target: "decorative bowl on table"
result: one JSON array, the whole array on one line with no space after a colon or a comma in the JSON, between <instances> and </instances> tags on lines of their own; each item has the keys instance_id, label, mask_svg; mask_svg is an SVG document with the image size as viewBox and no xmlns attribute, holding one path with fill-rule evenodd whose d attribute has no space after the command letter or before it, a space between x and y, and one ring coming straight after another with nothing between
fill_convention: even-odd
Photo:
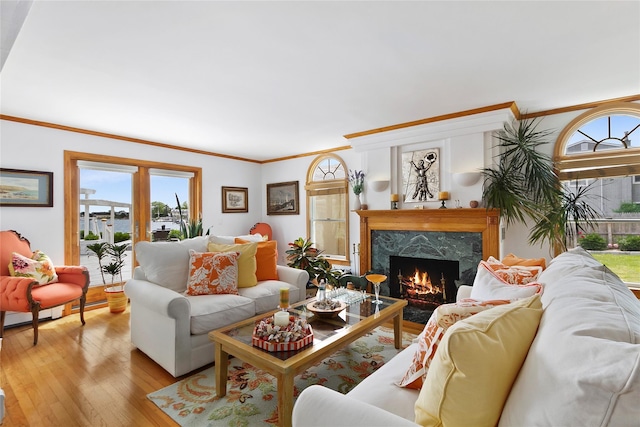
<instances>
[{"instance_id":1,"label":"decorative bowl on table","mask_svg":"<svg viewBox=\"0 0 640 427\"><path fill-rule=\"evenodd\" d=\"M263 319L257 322L252 335L252 345L271 352L288 351L295 351L300 349L313 342L313 332L311 326L307 324L305 320L295 316L289 316L289 323L285 326L274 325L274 319L272 316Z\"/></svg>"},{"instance_id":2,"label":"decorative bowl on table","mask_svg":"<svg viewBox=\"0 0 640 427\"><path fill-rule=\"evenodd\" d=\"M337 316L339 312L340 312L346 308L346 303L342 301L334 300L325 300L321 301L315 301L311 302L306 305L307 310L312 312L320 317L325 317L325 318Z\"/></svg>"}]
</instances>

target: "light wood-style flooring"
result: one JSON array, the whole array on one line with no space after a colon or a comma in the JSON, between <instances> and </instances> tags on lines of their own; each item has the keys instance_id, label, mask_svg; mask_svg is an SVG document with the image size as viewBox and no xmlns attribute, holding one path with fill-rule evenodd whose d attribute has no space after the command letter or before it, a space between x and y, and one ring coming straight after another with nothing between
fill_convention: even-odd
<instances>
[{"instance_id":1,"label":"light wood-style flooring","mask_svg":"<svg viewBox=\"0 0 640 427\"><path fill-rule=\"evenodd\" d=\"M2 427L25 426L67 427L72 426L176 426L172 420L146 398L147 394L174 383L176 379L131 344L129 333L129 306L124 314L111 314L107 307L85 312L86 325L82 326L77 313L56 320L40 322L39 343L33 347L33 331L30 325L14 327L5 329L0 356L0 386L5 392L6 413ZM405 331L420 333L410 325L405 324Z\"/></svg>"}]
</instances>

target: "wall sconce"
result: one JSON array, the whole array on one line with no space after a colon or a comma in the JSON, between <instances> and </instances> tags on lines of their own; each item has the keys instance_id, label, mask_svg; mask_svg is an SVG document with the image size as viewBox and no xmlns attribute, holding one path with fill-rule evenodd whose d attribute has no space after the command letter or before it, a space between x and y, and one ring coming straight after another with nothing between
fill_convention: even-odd
<instances>
[{"instance_id":1,"label":"wall sconce","mask_svg":"<svg viewBox=\"0 0 640 427\"><path fill-rule=\"evenodd\" d=\"M471 186L477 183L481 176L481 172L464 172L460 173L454 173L453 176L455 182L461 186L466 187Z\"/></svg>"},{"instance_id":2,"label":"wall sconce","mask_svg":"<svg viewBox=\"0 0 640 427\"><path fill-rule=\"evenodd\" d=\"M383 191L387 189L389 185L389 180L374 180L369 182L369 185L373 191L379 192Z\"/></svg>"}]
</instances>

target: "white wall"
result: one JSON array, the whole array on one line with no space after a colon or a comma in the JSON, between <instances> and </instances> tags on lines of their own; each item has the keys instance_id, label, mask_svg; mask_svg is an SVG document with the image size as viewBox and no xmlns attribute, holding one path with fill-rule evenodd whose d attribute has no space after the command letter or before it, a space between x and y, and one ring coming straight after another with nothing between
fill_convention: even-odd
<instances>
[{"instance_id":1,"label":"white wall","mask_svg":"<svg viewBox=\"0 0 640 427\"><path fill-rule=\"evenodd\" d=\"M0 164L1 168L53 171L54 203L53 208L35 207L0 207L0 229L14 229L30 240L32 249L39 249L45 252L58 264L64 262L64 224L63 163L65 150L84 152L167 163L201 167L203 171L203 226L210 227L213 234L246 234L252 225L262 220L260 207L263 203L261 179L261 164L239 161L169 149L43 127L2 120L0 124ZM248 187L250 213L222 213L221 186Z\"/></svg>"},{"instance_id":2,"label":"white wall","mask_svg":"<svg viewBox=\"0 0 640 427\"><path fill-rule=\"evenodd\" d=\"M41 249L58 262L63 259L63 222L64 210L63 179L63 150L70 150L202 167L203 171L203 222L205 227L212 226L212 234L245 234L257 221L270 223L279 246L279 263L283 264L287 243L298 237L306 237L306 201L304 187L308 167L316 156L308 156L263 164L239 161L70 132L2 120L0 124L0 165L4 168L54 171L54 208L28 208L0 207L0 229L16 229L30 240L34 249ZM470 187L460 187L453 180L452 173L476 170L492 163L491 150L487 149L486 133L473 133L421 141L394 147L375 147L365 151L345 150L335 152L346 162L348 169L365 171L367 183L375 179L390 179L389 188L377 193L366 184L362 200L372 209L389 209L389 195L398 191L400 181L398 159L403 151L433 147L441 147L441 171L442 189L451 192L450 208L454 208L454 199L460 199L462 207L467 207L470 200L481 200L482 180ZM298 180L300 191L300 215L266 215L266 184ZM521 224L507 228L502 243L502 255L512 252L527 257L552 256L549 247L531 247L528 243L528 229ZM221 213L221 186L249 187L249 213ZM582 111L542 117L539 129L552 129L551 143L541 149L551 155L555 140L560 131ZM359 243L359 216L350 212L350 242ZM436 208L440 204L430 201L424 208ZM409 203L402 208L414 208Z\"/></svg>"}]
</instances>

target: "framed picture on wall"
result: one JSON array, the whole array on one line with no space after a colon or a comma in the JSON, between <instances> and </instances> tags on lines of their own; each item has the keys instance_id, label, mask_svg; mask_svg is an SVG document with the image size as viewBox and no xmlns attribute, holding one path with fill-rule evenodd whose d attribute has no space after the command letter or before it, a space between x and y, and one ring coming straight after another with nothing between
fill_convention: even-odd
<instances>
[{"instance_id":1,"label":"framed picture on wall","mask_svg":"<svg viewBox=\"0 0 640 427\"><path fill-rule=\"evenodd\" d=\"M53 172L49 172L9 169L0 169L0 206L35 207L53 207Z\"/></svg>"},{"instance_id":2,"label":"framed picture on wall","mask_svg":"<svg viewBox=\"0 0 640 427\"><path fill-rule=\"evenodd\" d=\"M267 215L295 215L299 214L299 200L298 181L267 184Z\"/></svg>"},{"instance_id":3,"label":"framed picture on wall","mask_svg":"<svg viewBox=\"0 0 640 427\"><path fill-rule=\"evenodd\" d=\"M402 153L402 192L404 196L403 202L408 203L417 203L431 201L438 201L438 193L440 190L440 151L437 147L428 149Z\"/></svg>"},{"instance_id":4,"label":"framed picture on wall","mask_svg":"<svg viewBox=\"0 0 640 427\"><path fill-rule=\"evenodd\" d=\"M248 188L236 187L222 187L222 213L244 213L248 212Z\"/></svg>"}]
</instances>

